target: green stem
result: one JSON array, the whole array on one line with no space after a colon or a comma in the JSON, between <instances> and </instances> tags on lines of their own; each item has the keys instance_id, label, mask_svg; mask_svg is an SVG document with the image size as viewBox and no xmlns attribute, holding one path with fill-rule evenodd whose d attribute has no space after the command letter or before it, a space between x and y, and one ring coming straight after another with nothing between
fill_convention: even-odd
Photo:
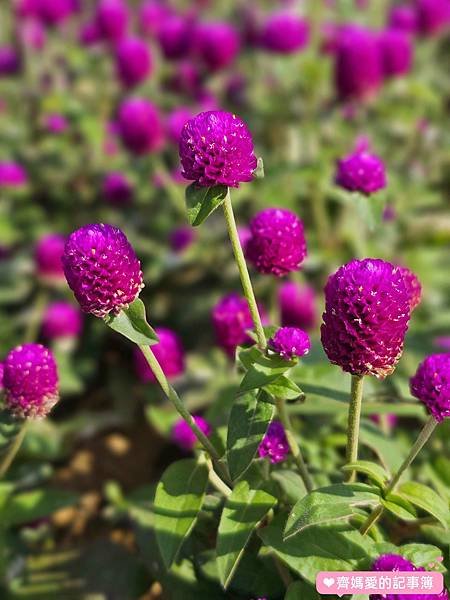
<instances>
[{"instance_id":1,"label":"green stem","mask_svg":"<svg viewBox=\"0 0 450 600\"><path fill-rule=\"evenodd\" d=\"M430 416L429 420L427 421L411 449L408 455L388 485L384 492L385 499L394 490L404 473L408 469L419 453L431 436L438 423L433 416ZM360 529L360 532L364 535L369 531L373 524L375 524L384 512L384 507L380 505L374 509Z\"/></svg>"},{"instance_id":2,"label":"green stem","mask_svg":"<svg viewBox=\"0 0 450 600\"><path fill-rule=\"evenodd\" d=\"M0 464L0 479L3 478L6 473L11 465L16 455L20 448L26 433L27 427L27 421L25 421L22 426L19 432L16 436L14 440L8 449L3 459Z\"/></svg>"},{"instance_id":3,"label":"green stem","mask_svg":"<svg viewBox=\"0 0 450 600\"><path fill-rule=\"evenodd\" d=\"M167 397L172 403L179 414L183 418L203 447L211 457L217 470L225 482L232 483L224 465L220 461L220 457L216 449L208 438L197 425L193 417L182 402L174 388L169 383L163 371L150 346L144 345L140 345L139 347L161 388Z\"/></svg>"},{"instance_id":4,"label":"green stem","mask_svg":"<svg viewBox=\"0 0 450 600\"><path fill-rule=\"evenodd\" d=\"M223 494L226 498L230 496L233 490L225 483L222 480L215 471L211 460L207 460L208 474L209 472L209 479L211 483L219 492Z\"/></svg>"},{"instance_id":5,"label":"green stem","mask_svg":"<svg viewBox=\"0 0 450 600\"><path fill-rule=\"evenodd\" d=\"M249 308L255 328L259 347L262 351L267 347L267 343L258 308L247 266L240 242L231 201L229 188L223 205L225 218L230 239L238 268L243 289Z\"/></svg>"},{"instance_id":6,"label":"green stem","mask_svg":"<svg viewBox=\"0 0 450 600\"><path fill-rule=\"evenodd\" d=\"M305 487L308 493L312 492L314 488L314 485L306 465L300 448L294 435L289 415L286 409L285 401L277 397L276 402L277 411L281 422L285 430L287 440L292 454L297 466L300 475L305 485Z\"/></svg>"},{"instance_id":7,"label":"green stem","mask_svg":"<svg viewBox=\"0 0 450 600\"><path fill-rule=\"evenodd\" d=\"M352 375L351 386L351 396L348 417L347 446L346 453L346 460L347 464L357 461L358 457L359 430L360 424L363 390L363 376L356 375ZM349 471L347 478L347 482L353 482L356 477L356 471Z\"/></svg>"}]
</instances>

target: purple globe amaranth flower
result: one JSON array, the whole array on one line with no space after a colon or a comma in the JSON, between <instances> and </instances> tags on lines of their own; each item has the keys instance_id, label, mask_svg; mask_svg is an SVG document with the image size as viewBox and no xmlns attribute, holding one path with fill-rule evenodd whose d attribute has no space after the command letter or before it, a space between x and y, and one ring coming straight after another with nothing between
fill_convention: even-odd
<instances>
[{"instance_id":1,"label":"purple globe amaranth flower","mask_svg":"<svg viewBox=\"0 0 450 600\"><path fill-rule=\"evenodd\" d=\"M119 206L128 204L132 201L133 195L133 187L124 174L119 171L112 171L114 172L107 173L104 178L102 184L102 195L105 201L113 205Z\"/></svg>"},{"instance_id":2,"label":"purple globe amaranth flower","mask_svg":"<svg viewBox=\"0 0 450 600\"><path fill-rule=\"evenodd\" d=\"M313 288L305 285L303 286L295 282L287 281L280 286L278 293L278 300L280 308L281 318L282 325L296 327L307 330L312 330L315 326L317 321L316 308L316 296Z\"/></svg>"},{"instance_id":3,"label":"purple globe amaranth flower","mask_svg":"<svg viewBox=\"0 0 450 600\"><path fill-rule=\"evenodd\" d=\"M295 357L301 357L309 352L311 345L308 334L301 329L296 327L280 327L268 342L270 349L279 354L283 359L288 360L292 359Z\"/></svg>"},{"instance_id":4,"label":"purple globe amaranth flower","mask_svg":"<svg viewBox=\"0 0 450 600\"><path fill-rule=\"evenodd\" d=\"M364 151L360 152L358 151L337 161L337 168L335 178L336 184L349 191L358 192L369 195L386 187L386 175L384 163L377 155Z\"/></svg>"},{"instance_id":5,"label":"purple globe amaranth flower","mask_svg":"<svg viewBox=\"0 0 450 600\"><path fill-rule=\"evenodd\" d=\"M39 277L50 280L64 280L64 275L62 260L66 240L64 236L57 234L50 234L41 238L36 245L34 255L36 270Z\"/></svg>"},{"instance_id":6,"label":"purple globe amaranth flower","mask_svg":"<svg viewBox=\"0 0 450 600\"><path fill-rule=\"evenodd\" d=\"M94 315L103 318L110 313L117 314L135 300L144 286L140 263L131 245L123 232L119 229L107 224L90 224L82 227L71 234L66 242L62 260L65 274L67 281L83 311Z\"/></svg>"},{"instance_id":7,"label":"purple globe amaranth flower","mask_svg":"<svg viewBox=\"0 0 450 600\"><path fill-rule=\"evenodd\" d=\"M4 368L5 364L4 362L0 362L0 390L1 392L4 388L3 379L4 381Z\"/></svg>"},{"instance_id":8,"label":"purple globe amaranth flower","mask_svg":"<svg viewBox=\"0 0 450 600\"><path fill-rule=\"evenodd\" d=\"M222 298L214 307L212 313L212 320L217 342L220 347L231 357L234 357L237 346L252 343L247 331L253 329L253 323L250 311L246 299L235 293L231 293Z\"/></svg>"},{"instance_id":9,"label":"purple globe amaranth flower","mask_svg":"<svg viewBox=\"0 0 450 600\"><path fill-rule=\"evenodd\" d=\"M128 8L126 4L123 0L100 0L97 6L95 18L98 29L102 38L111 42L117 42L125 35L128 28L129 14Z\"/></svg>"},{"instance_id":10,"label":"purple globe amaranth flower","mask_svg":"<svg viewBox=\"0 0 450 600\"><path fill-rule=\"evenodd\" d=\"M172 15L165 19L160 25L158 35L158 41L162 51L166 59L173 60L184 58L190 53L193 41L193 23L191 19L181 15Z\"/></svg>"},{"instance_id":11,"label":"purple globe amaranth flower","mask_svg":"<svg viewBox=\"0 0 450 600\"><path fill-rule=\"evenodd\" d=\"M348 100L348 99L365 100L375 95L383 81L382 60L378 42L374 33L355 25L340 28L335 55L335 82L338 95L341 99Z\"/></svg>"},{"instance_id":12,"label":"purple globe amaranth flower","mask_svg":"<svg viewBox=\"0 0 450 600\"><path fill-rule=\"evenodd\" d=\"M55 301L47 306L43 317L42 332L46 339L51 340L62 338L74 338L80 335L82 328L82 316L78 307L66 301Z\"/></svg>"},{"instance_id":13,"label":"purple globe amaranth flower","mask_svg":"<svg viewBox=\"0 0 450 600\"><path fill-rule=\"evenodd\" d=\"M405 75L411 70L413 59L413 46L411 38L408 33L395 29L388 29L381 33L378 39L381 55L383 71L385 77L391 77Z\"/></svg>"},{"instance_id":14,"label":"purple globe amaranth flower","mask_svg":"<svg viewBox=\"0 0 450 600\"><path fill-rule=\"evenodd\" d=\"M21 187L27 184L27 174L24 168L18 163L10 161L0 161L0 188L5 187Z\"/></svg>"},{"instance_id":15,"label":"purple globe amaranth flower","mask_svg":"<svg viewBox=\"0 0 450 600\"><path fill-rule=\"evenodd\" d=\"M270 52L286 54L293 53L305 47L309 40L309 25L305 20L290 12L284 11L269 15L262 27L259 42L262 47Z\"/></svg>"},{"instance_id":16,"label":"purple globe amaranth flower","mask_svg":"<svg viewBox=\"0 0 450 600\"><path fill-rule=\"evenodd\" d=\"M99 43L102 39L102 35L96 20L93 20L82 24L79 30L78 35L78 40L80 44L87 47L95 45Z\"/></svg>"},{"instance_id":17,"label":"purple globe amaranth flower","mask_svg":"<svg viewBox=\"0 0 450 600\"><path fill-rule=\"evenodd\" d=\"M11 46L0 46L0 77L16 75L20 71L21 65L21 59L19 54L15 48Z\"/></svg>"},{"instance_id":18,"label":"purple globe amaranth flower","mask_svg":"<svg viewBox=\"0 0 450 600\"><path fill-rule=\"evenodd\" d=\"M26 19L18 25L18 35L23 45L27 48L34 50L41 50L44 48L47 38L45 27L43 25L38 19L34 18Z\"/></svg>"},{"instance_id":19,"label":"purple globe amaranth flower","mask_svg":"<svg viewBox=\"0 0 450 600\"><path fill-rule=\"evenodd\" d=\"M268 208L258 213L250 223L251 237L247 244L246 251L246 256L260 273L273 275L280 277L299 269L307 254L307 248L302 221L290 210L275 208Z\"/></svg>"},{"instance_id":20,"label":"purple globe amaranth flower","mask_svg":"<svg viewBox=\"0 0 450 600\"><path fill-rule=\"evenodd\" d=\"M395 29L403 31L412 34L417 32L418 27L417 14L413 6L405 4L393 6L389 15L389 27Z\"/></svg>"},{"instance_id":21,"label":"purple globe amaranth flower","mask_svg":"<svg viewBox=\"0 0 450 600\"><path fill-rule=\"evenodd\" d=\"M403 277L410 301L410 306L411 312L417 307L421 300L422 288L421 284L417 276L408 268L403 266L398 266L399 269Z\"/></svg>"},{"instance_id":22,"label":"purple globe amaranth flower","mask_svg":"<svg viewBox=\"0 0 450 600\"><path fill-rule=\"evenodd\" d=\"M197 442L197 438L188 425L183 419L179 419L173 426L171 434L172 439L175 444L184 450L189 451L193 450ZM207 421L201 416L194 416L193 419L200 430L208 437L211 433L211 427Z\"/></svg>"},{"instance_id":23,"label":"purple globe amaranth flower","mask_svg":"<svg viewBox=\"0 0 450 600\"><path fill-rule=\"evenodd\" d=\"M257 160L254 154L253 141L249 130L244 122L240 118L233 114L221 111L207 111L199 114L185 124L181 134L179 149L184 178L195 182L201 186L225 185L231 187L239 187L240 182L250 182L253 178L253 173L257 165Z\"/></svg>"},{"instance_id":24,"label":"purple globe amaranth flower","mask_svg":"<svg viewBox=\"0 0 450 600\"><path fill-rule=\"evenodd\" d=\"M67 118L63 115L57 113L53 113L45 116L45 126L48 132L55 134L60 134L67 130L69 124Z\"/></svg>"},{"instance_id":25,"label":"purple globe amaranth flower","mask_svg":"<svg viewBox=\"0 0 450 600\"><path fill-rule=\"evenodd\" d=\"M425 404L428 410L438 422L450 417L450 353L429 355L419 366L416 373L410 380L410 387L411 393Z\"/></svg>"},{"instance_id":26,"label":"purple globe amaranth flower","mask_svg":"<svg viewBox=\"0 0 450 600\"><path fill-rule=\"evenodd\" d=\"M141 98L133 98L124 101L120 106L118 114L118 131L124 145L128 150L136 154L141 155L153 152L159 149L163 142L163 128L159 111L153 104L146 100Z\"/></svg>"},{"instance_id":27,"label":"purple globe amaranth flower","mask_svg":"<svg viewBox=\"0 0 450 600\"><path fill-rule=\"evenodd\" d=\"M447 0L416 0L416 8L418 24L418 27L421 34L427 36L433 36L439 34L450 26L450 2Z\"/></svg>"},{"instance_id":28,"label":"purple globe amaranth flower","mask_svg":"<svg viewBox=\"0 0 450 600\"><path fill-rule=\"evenodd\" d=\"M353 375L373 375L381 379L392 373L402 353L404 340L410 317L410 298L400 269L388 262L378 259L353 260L342 266L329 278L325 288L325 309L321 331L322 344L330 361Z\"/></svg>"},{"instance_id":29,"label":"purple globe amaranth flower","mask_svg":"<svg viewBox=\"0 0 450 600\"><path fill-rule=\"evenodd\" d=\"M176 93L188 95L194 97L199 93L202 83L202 77L198 65L189 60L185 60L174 65L174 72L168 83L169 88Z\"/></svg>"},{"instance_id":30,"label":"purple globe amaranth flower","mask_svg":"<svg viewBox=\"0 0 450 600\"><path fill-rule=\"evenodd\" d=\"M15 417L24 418L38 419L46 417L59 399L57 366L54 357L50 350L39 344L25 344L15 348L9 352L4 363L4 376L3 380L5 392L5 406Z\"/></svg>"},{"instance_id":31,"label":"purple globe amaranth flower","mask_svg":"<svg viewBox=\"0 0 450 600\"><path fill-rule=\"evenodd\" d=\"M270 424L263 440L260 444L258 450L258 454L260 458L269 458L271 463L275 464L284 461L290 450L283 425L279 421L275 421Z\"/></svg>"},{"instance_id":32,"label":"purple globe amaranth flower","mask_svg":"<svg viewBox=\"0 0 450 600\"><path fill-rule=\"evenodd\" d=\"M168 136L170 140L176 144L179 144L181 134L184 126L188 121L194 117L193 111L189 107L181 106L174 109L169 115L167 119L166 127Z\"/></svg>"},{"instance_id":33,"label":"purple globe amaranth flower","mask_svg":"<svg viewBox=\"0 0 450 600\"><path fill-rule=\"evenodd\" d=\"M151 74L153 66L151 54L149 49L144 41L136 37L122 39L116 46L116 62L117 74L123 85L129 88L133 87L143 82Z\"/></svg>"},{"instance_id":34,"label":"purple globe amaranth flower","mask_svg":"<svg viewBox=\"0 0 450 600\"><path fill-rule=\"evenodd\" d=\"M37 15L43 23L49 26L57 26L63 23L75 10L75 6L73 0L40 0L36 3L37 9Z\"/></svg>"},{"instance_id":35,"label":"purple globe amaranth flower","mask_svg":"<svg viewBox=\"0 0 450 600\"><path fill-rule=\"evenodd\" d=\"M165 20L173 14L173 9L166 4L157 0L146 0L141 4L139 11L139 24L141 32L145 35L152 36L157 36L161 27Z\"/></svg>"},{"instance_id":36,"label":"purple globe amaranth flower","mask_svg":"<svg viewBox=\"0 0 450 600\"><path fill-rule=\"evenodd\" d=\"M230 66L236 58L240 49L240 39L237 30L230 24L223 22L212 22L199 25L195 30L196 38L196 51L203 64L211 71L216 71Z\"/></svg>"},{"instance_id":37,"label":"purple globe amaranth flower","mask_svg":"<svg viewBox=\"0 0 450 600\"><path fill-rule=\"evenodd\" d=\"M170 246L173 251L177 253L183 252L185 250L190 246L195 239L195 232L193 228L189 226L180 226L172 231L170 234L169 239Z\"/></svg>"},{"instance_id":38,"label":"purple globe amaranth flower","mask_svg":"<svg viewBox=\"0 0 450 600\"><path fill-rule=\"evenodd\" d=\"M185 369L185 353L179 336L173 330L163 327L159 327L155 329L159 339L159 343L152 345L151 348L163 371L168 379L172 379L184 373ZM140 350L136 347L134 356L136 372L140 380L144 383L150 382L155 383L157 381L144 356Z\"/></svg>"}]
</instances>

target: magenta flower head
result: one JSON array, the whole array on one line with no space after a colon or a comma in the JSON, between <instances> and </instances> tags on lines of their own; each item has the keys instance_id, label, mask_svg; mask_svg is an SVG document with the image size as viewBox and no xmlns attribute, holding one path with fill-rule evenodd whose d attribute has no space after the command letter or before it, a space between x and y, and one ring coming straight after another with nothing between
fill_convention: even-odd
<instances>
[{"instance_id":1,"label":"magenta flower head","mask_svg":"<svg viewBox=\"0 0 450 600\"><path fill-rule=\"evenodd\" d=\"M417 14L413 6L405 4L392 6L389 16L389 28L400 30L412 34L416 33L418 28Z\"/></svg>"},{"instance_id":2,"label":"magenta flower head","mask_svg":"<svg viewBox=\"0 0 450 600\"><path fill-rule=\"evenodd\" d=\"M239 52L240 48L240 38L236 29L230 24L223 22L212 22L202 24L196 28L196 50L203 64L211 71L216 71L228 67L233 63Z\"/></svg>"},{"instance_id":3,"label":"magenta flower head","mask_svg":"<svg viewBox=\"0 0 450 600\"><path fill-rule=\"evenodd\" d=\"M283 425L279 421L275 421L270 424L263 440L259 446L258 451L259 458L269 458L270 462L274 464L284 461L290 450Z\"/></svg>"},{"instance_id":4,"label":"magenta flower head","mask_svg":"<svg viewBox=\"0 0 450 600\"><path fill-rule=\"evenodd\" d=\"M18 35L21 41L24 46L33 50L42 50L45 45L47 37L44 25L38 19L26 19L18 25Z\"/></svg>"},{"instance_id":5,"label":"magenta flower head","mask_svg":"<svg viewBox=\"0 0 450 600\"><path fill-rule=\"evenodd\" d=\"M299 328L295 327L280 327L268 342L269 348L280 355L283 359L288 360L292 359L295 357L301 357L309 352L311 345L308 334Z\"/></svg>"},{"instance_id":6,"label":"magenta flower head","mask_svg":"<svg viewBox=\"0 0 450 600\"><path fill-rule=\"evenodd\" d=\"M192 227L188 226L181 226L171 231L169 239L170 246L173 251L177 253L181 253L185 250L191 245L195 238L195 231Z\"/></svg>"},{"instance_id":7,"label":"magenta flower head","mask_svg":"<svg viewBox=\"0 0 450 600\"><path fill-rule=\"evenodd\" d=\"M428 410L435 418L439 422L450 417L450 353L430 355L420 364L415 375L410 379L410 388L412 395L422 401L426 406Z\"/></svg>"},{"instance_id":8,"label":"magenta flower head","mask_svg":"<svg viewBox=\"0 0 450 600\"><path fill-rule=\"evenodd\" d=\"M118 76L124 86L130 88L142 83L151 73L153 67L151 53L145 42L135 36L121 40L116 47L116 66Z\"/></svg>"},{"instance_id":9,"label":"magenta flower head","mask_svg":"<svg viewBox=\"0 0 450 600\"><path fill-rule=\"evenodd\" d=\"M421 300L422 288L421 284L417 276L409 269L407 267L399 266L399 269L403 277L407 292L409 296L410 302L410 306L411 312L417 307Z\"/></svg>"},{"instance_id":10,"label":"magenta flower head","mask_svg":"<svg viewBox=\"0 0 450 600\"><path fill-rule=\"evenodd\" d=\"M20 71L21 65L21 60L19 55L17 51L11 46L0 46L0 77L16 75Z\"/></svg>"},{"instance_id":11,"label":"magenta flower head","mask_svg":"<svg viewBox=\"0 0 450 600\"><path fill-rule=\"evenodd\" d=\"M185 421L183 419L179 419L174 425L172 429L172 439L175 444L184 450L191 451L195 446L197 442L197 438ZM211 427L207 421L201 416L194 416L193 418L196 424L203 433L208 437L211 433Z\"/></svg>"},{"instance_id":12,"label":"magenta flower head","mask_svg":"<svg viewBox=\"0 0 450 600\"><path fill-rule=\"evenodd\" d=\"M410 300L401 271L398 267L379 259L353 260L339 268L328 280L325 289L325 309L321 331L322 344L330 361L353 375L372 375L382 379L393 372L402 352L404 340L410 317Z\"/></svg>"},{"instance_id":13,"label":"magenta flower head","mask_svg":"<svg viewBox=\"0 0 450 600\"><path fill-rule=\"evenodd\" d=\"M237 346L252 342L247 332L253 328L253 323L246 299L235 293L231 293L220 300L213 309L212 314L212 320L217 342L230 357L234 357Z\"/></svg>"},{"instance_id":14,"label":"magenta flower head","mask_svg":"<svg viewBox=\"0 0 450 600\"><path fill-rule=\"evenodd\" d=\"M450 3L446 0L417 0L416 9L417 13L418 25L420 33L426 36L432 36L440 34L443 30L447 29L450 24Z\"/></svg>"},{"instance_id":15,"label":"magenta flower head","mask_svg":"<svg viewBox=\"0 0 450 600\"><path fill-rule=\"evenodd\" d=\"M386 187L386 175L384 163L377 155L364 151L358 151L337 161L337 168L335 178L336 184L349 191L363 193L361 194L369 195Z\"/></svg>"},{"instance_id":16,"label":"magenta flower head","mask_svg":"<svg viewBox=\"0 0 450 600\"><path fill-rule=\"evenodd\" d=\"M80 335L82 328L82 316L78 307L66 301L55 301L47 306L43 317L42 332L46 339L51 340L62 338L75 338Z\"/></svg>"},{"instance_id":17,"label":"magenta flower head","mask_svg":"<svg viewBox=\"0 0 450 600\"><path fill-rule=\"evenodd\" d=\"M158 40L162 51L166 59L173 60L184 58L188 55L191 49L193 40L193 22L185 16L179 15L172 15L165 19L160 25L158 35Z\"/></svg>"},{"instance_id":18,"label":"magenta flower head","mask_svg":"<svg viewBox=\"0 0 450 600\"><path fill-rule=\"evenodd\" d=\"M317 321L316 310L316 297L314 289L309 286L303 286L295 282L287 281L280 286L278 294L278 300L280 308L281 318L281 322L283 326L299 327L301 329L309 330L313 329Z\"/></svg>"},{"instance_id":19,"label":"magenta flower head","mask_svg":"<svg viewBox=\"0 0 450 600\"><path fill-rule=\"evenodd\" d=\"M106 174L102 183L102 195L105 201L113 205L120 206L128 204L131 202L133 195L133 187L124 174L119 171L115 171Z\"/></svg>"},{"instance_id":20,"label":"magenta flower head","mask_svg":"<svg viewBox=\"0 0 450 600\"><path fill-rule=\"evenodd\" d=\"M259 272L263 274L270 274L280 277L299 269L307 254L307 248L302 221L290 210L276 208L268 208L258 213L250 223L251 237L247 244L246 251L247 257Z\"/></svg>"},{"instance_id":21,"label":"magenta flower head","mask_svg":"<svg viewBox=\"0 0 450 600\"><path fill-rule=\"evenodd\" d=\"M103 39L112 42L116 42L124 36L128 27L129 13L126 3L121 0L100 0L97 6L96 15L96 23L100 34Z\"/></svg>"},{"instance_id":22,"label":"magenta flower head","mask_svg":"<svg viewBox=\"0 0 450 600\"><path fill-rule=\"evenodd\" d=\"M383 72L385 77L391 77L405 75L411 70L413 59L413 46L411 37L408 33L395 29L388 29L381 33L379 37L379 43L381 54Z\"/></svg>"},{"instance_id":23,"label":"magenta flower head","mask_svg":"<svg viewBox=\"0 0 450 600\"><path fill-rule=\"evenodd\" d=\"M129 151L139 155L150 153L159 149L163 141L163 127L158 109L151 103L145 99L139 98L133 98L124 101L120 106L118 114L118 131L124 145Z\"/></svg>"},{"instance_id":24,"label":"magenta flower head","mask_svg":"<svg viewBox=\"0 0 450 600\"><path fill-rule=\"evenodd\" d=\"M151 347L154 354L167 378L172 379L184 373L185 369L185 353L180 338L175 332L170 329L161 327L155 329L159 339L159 342ZM156 379L145 358L140 350L136 347L134 357L135 370L140 380L144 383L150 382L155 383Z\"/></svg>"},{"instance_id":25,"label":"magenta flower head","mask_svg":"<svg viewBox=\"0 0 450 600\"><path fill-rule=\"evenodd\" d=\"M376 36L370 31L354 25L341 28L335 54L335 82L338 95L343 100L353 99L360 100L365 100L375 95L383 82L383 76L381 55Z\"/></svg>"},{"instance_id":26,"label":"magenta flower head","mask_svg":"<svg viewBox=\"0 0 450 600\"><path fill-rule=\"evenodd\" d=\"M240 118L233 114L221 111L210 111L201 113L186 123L181 134L179 149L181 162L183 169L183 175L186 179L194 181L201 186L225 185L231 187L239 187L240 182L250 182L253 178L253 173L257 165L257 160L254 152L253 141L249 130L244 122Z\"/></svg>"},{"instance_id":27,"label":"magenta flower head","mask_svg":"<svg viewBox=\"0 0 450 600\"><path fill-rule=\"evenodd\" d=\"M10 161L0 161L0 188L9 187L21 187L27 184L27 174L24 168L18 163Z\"/></svg>"},{"instance_id":28,"label":"magenta flower head","mask_svg":"<svg viewBox=\"0 0 450 600\"><path fill-rule=\"evenodd\" d=\"M62 257L66 240L64 236L57 234L50 234L43 237L37 242L34 255L36 268L37 273L39 277L49 280L64 280L64 274L62 262Z\"/></svg>"},{"instance_id":29,"label":"magenta flower head","mask_svg":"<svg viewBox=\"0 0 450 600\"><path fill-rule=\"evenodd\" d=\"M39 0L37 3L37 10L38 16L42 22L49 26L57 26L63 23L74 11L76 7L73 0Z\"/></svg>"},{"instance_id":30,"label":"magenta flower head","mask_svg":"<svg viewBox=\"0 0 450 600\"><path fill-rule=\"evenodd\" d=\"M54 134L60 134L64 132L69 126L68 121L64 115L56 113L50 113L45 118L45 125L48 132Z\"/></svg>"},{"instance_id":31,"label":"magenta flower head","mask_svg":"<svg viewBox=\"0 0 450 600\"><path fill-rule=\"evenodd\" d=\"M167 18L173 14L172 10L168 5L157 0L145 0L142 4L139 10L139 24L141 32L145 35L152 36L150 37L157 36L162 25Z\"/></svg>"},{"instance_id":32,"label":"magenta flower head","mask_svg":"<svg viewBox=\"0 0 450 600\"><path fill-rule=\"evenodd\" d=\"M263 25L259 41L262 46L267 50L275 53L290 54L302 49L307 45L309 38L309 26L307 22L296 15L289 12L278 12L269 16Z\"/></svg>"},{"instance_id":33,"label":"magenta flower head","mask_svg":"<svg viewBox=\"0 0 450 600\"><path fill-rule=\"evenodd\" d=\"M16 417L23 418L40 419L47 416L59 399L57 366L54 357L50 350L39 344L25 344L15 348L9 352L4 363L4 372L5 406Z\"/></svg>"},{"instance_id":34,"label":"magenta flower head","mask_svg":"<svg viewBox=\"0 0 450 600\"><path fill-rule=\"evenodd\" d=\"M184 125L194 116L192 111L189 107L181 106L175 109L168 115L166 126L169 139L176 144L179 144L180 138Z\"/></svg>"},{"instance_id":35,"label":"magenta flower head","mask_svg":"<svg viewBox=\"0 0 450 600\"><path fill-rule=\"evenodd\" d=\"M140 263L129 241L120 229L106 224L90 224L82 227L71 234L66 242L62 260L65 274L67 281L83 311L94 315L103 318L110 313L117 314L136 299L144 285Z\"/></svg>"}]
</instances>

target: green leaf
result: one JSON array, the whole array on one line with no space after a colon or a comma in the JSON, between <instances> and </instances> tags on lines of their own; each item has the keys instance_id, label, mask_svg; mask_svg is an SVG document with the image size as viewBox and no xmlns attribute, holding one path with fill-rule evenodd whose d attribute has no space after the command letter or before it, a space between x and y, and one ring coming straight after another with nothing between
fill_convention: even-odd
<instances>
[{"instance_id":1,"label":"green leaf","mask_svg":"<svg viewBox=\"0 0 450 600\"><path fill-rule=\"evenodd\" d=\"M160 551L166 567L170 568L178 553L184 540L188 537L194 526L203 501L208 481L208 470L206 464L198 464L195 459L184 459L170 465L166 470L157 486L154 504L156 537Z\"/></svg>"},{"instance_id":2,"label":"green leaf","mask_svg":"<svg viewBox=\"0 0 450 600\"><path fill-rule=\"evenodd\" d=\"M18 419L12 416L10 412L6 410L0 411L0 456L6 453L17 436L20 432L24 423L23 419Z\"/></svg>"},{"instance_id":3,"label":"green leaf","mask_svg":"<svg viewBox=\"0 0 450 600\"><path fill-rule=\"evenodd\" d=\"M300 581L296 581L291 584L287 590L284 600L318 600L319 596L315 589L307 584Z\"/></svg>"},{"instance_id":4,"label":"green leaf","mask_svg":"<svg viewBox=\"0 0 450 600\"><path fill-rule=\"evenodd\" d=\"M258 179L264 178L265 173L264 172L264 166L263 159L262 157L258 157L257 162L257 166L253 173L253 176Z\"/></svg>"},{"instance_id":5,"label":"green leaf","mask_svg":"<svg viewBox=\"0 0 450 600\"><path fill-rule=\"evenodd\" d=\"M388 499L381 498L380 501L387 511L399 518L405 521L409 521L417 519L417 512L414 507L409 501L394 493L389 495Z\"/></svg>"},{"instance_id":6,"label":"green leaf","mask_svg":"<svg viewBox=\"0 0 450 600\"><path fill-rule=\"evenodd\" d=\"M390 476L388 472L382 467L377 464L370 461L365 461L361 460L353 463L344 465L342 468L343 471L356 471L367 475L369 479L378 485L383 489L386 483Z\"/></svg>"},{"instance_id":7,"label":"green leaf","mask_svg":"<svg viewBox=\"0 0 450 600\"><path fill-rule=\"evenodd\" d=\"M185 197L189 223L193 226L198 226L209 217L209 215L223 203L228 192L227 186L221 185L210 187L199 186L193 183L186 188Z\"/></svg>"},{"instance_id":8,"label":"green leaf","mask_svg":"<svg viewBox=\"0 0 450 600\"><path fill-rule=\"evenodd\" d=\"M374 506L379 503L379 489L363 484L336 484L315 490L295 504L287 521L285 533L285 539L289 538L297 533L313 526L349 518L354 514L356 507Z\"/></svg>"},{"instance_id":9,"label":"green leaf","mask_svg":"<svg viewBox=\"0 0 450 600\"><path fill-rule=\"evenodd\" d=\"M78 499L78 495L62 490L48 488L23 492L10 496L2 509L2 525L6 527L16 526L24 523L28 523L47 516L64 507L75 504Z\"/></svg>"},{"instance_id":10,"label":"green leaf","mask_svg":"<svg viewBox=\"0 0 450 600\"><path fill-rule=\"evenodd\" d=\"M258 389L266 386L274 382L289 369L297 364L297 360L285 360L278 355L267 356L256 348L252 348L241 352L238 359L246 366L247 371L242 381L239 389L239 393L245 393L254 389Z\"/></svg>"},{"instance_id":11,"label":"green leaf","mask_svg":"<svg viewBox=\"0 0 450 600\"><path fill-rule=\"evenodd\" d=\"M271 472L271 478L277 482L287 497L289 503L294 504L303 498L307 493L303 480L297 472L289 469L281 469Z\"/></svg>"},{"instance_id":12,"label":"green leaf","mask_svg":"<svg viewBox=\"0 0 450 600\"><path fill-rule=\"evenodd\" d=\"M446 530L449 528L450 518L450 512L447 504L435 491L424 485L416 482L406 482L399 487L397 494L401 497L406 499L414 505L435 517L443 526ZM389 495L387 499L389 500Z\"/></svg>"},{"instance_id":13,"label":"green leaf","mask_svg":"<svg viewBox=\"0 0 450 600\"><path fill-rule=\"evenodd\" d=\"M274 406L269 395L264 391L253 390L237 397L230 414L227 437L227 460L231 476L234 481L244 473L250 465L274 415Z\"/></svg>"},{"instance_id":14,"label":"green leaf","mask_svg":"<svg viewBox=\"0 0 450 600\"><path fill-rule=\"evenodd\" d=\"M264 387L264 388L269 394L275 398L279 398L287 401L300 400L304 399L305 395L299 386L284 375L281 375L272 383Z\"/></svg>"},{"instance_id":15,"label":"green leaf","mask_svg":"<svg viewBox=\"0 0 450 600\"><path fill-rule=\"evenodd\" d=\"M124 309L117 315L108 315L104 320L109 327L138 345L153 345L159 342L157 335L147 322L145 307L141 299L137 299L125 309Z\"/></svg>"},{"instance_id":16,"label":"green leaf","mask_svg":"<svg viewBox=\"0 0 450 600\"><path fill-rule=\"evenodd\" d=\"M442 548L428 544L412 543L401 546L400 549L401 554L417 567L424 567L428 570L441 571L446 571L445 567L442 563L442 552ZM430 565L434 562L433 566Z\"/></svg>"},{"instance_id":17,"label":"green leaf","mask_svg":"<svg viewBox=\"0 0 450 600\"><path fill-rule=\"evenodd\" d=\"M264 486L264 482L258 477L254 477L248 472L250 476L238 483L231 494L227 499L219 522L217 545L216 549L218 570L221 583L226 590L243 555L246 546L254 530L273 506L277 503L277 499Z\"/></svg>"},{"instance_id":18,"label":"green leaf","mask_svg":"<svg viewBox=\"0 0 450 600\"><path fill-rule=\"evenodd\" d=\"M360 434L360 439L361 443L368 447L377 455L385 469L393 473L396 472L401 465L406 455L406 451L405 446L401 444L397 439L393 439L385 435L379 430L377 426L372 423L365 421L361 423Z\"/></svg>"}]
</instances>

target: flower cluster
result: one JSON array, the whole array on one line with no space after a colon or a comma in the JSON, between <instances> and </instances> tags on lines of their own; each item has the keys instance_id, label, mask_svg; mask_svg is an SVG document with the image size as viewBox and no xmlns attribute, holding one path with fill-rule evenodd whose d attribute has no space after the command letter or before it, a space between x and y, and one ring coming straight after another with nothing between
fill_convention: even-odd
<instances>
[{"instance_id":1,"label":"flower cluster","mask_svg":"<svg viewBox=\"0 0 450 600\"><path fill-rule=\"evenodd\" d=\"M281 462L286 458L290 451L289 445L287 440L285 431L282 424L278 421L275 421L270 424L265 436L258 449L258 455L262 458L269 458L270 462L274 464Z\"/></svg>"},{"instance_id":2,"label":"flower cluster","mask_svg":"<svg viewBox=\"0 0 450 600\"><path fill-rule=\"evenodd\" d=\"M411 393L425 404L428 410L435 418L438 422L450 417L450 353L429 355L419 366L416 373L411 379L410 383Z\"/></svg>"},{"instance_id":3,"label":"flower cluster","mask_svg":"<svg viewBox=\"0 0 450 600\"><path fill-rule=\"evenodd\" d=\"M296 327L283 327L278 329L271 339L269 341L269 347L283 358L289 360L295 357L301 357L308 353L311 345L308 334L302 330Z\"/></svg>"}]
</instances>

